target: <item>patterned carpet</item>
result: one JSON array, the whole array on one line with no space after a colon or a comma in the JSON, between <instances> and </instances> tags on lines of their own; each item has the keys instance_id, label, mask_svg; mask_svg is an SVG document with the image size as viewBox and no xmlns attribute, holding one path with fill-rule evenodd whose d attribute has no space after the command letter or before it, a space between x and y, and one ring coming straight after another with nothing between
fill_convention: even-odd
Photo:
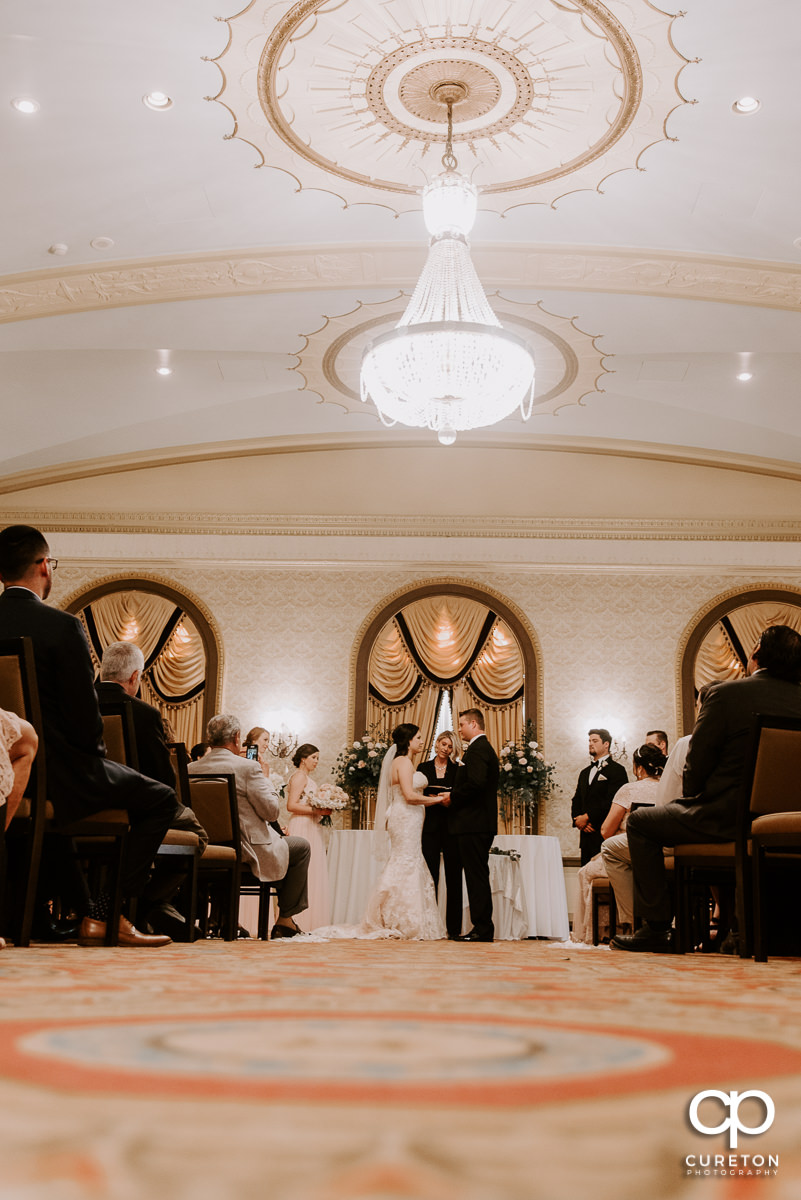
<instances>
[{"instance_id":1,"label":"patterned carpet","mask_svg":"<svg viewBox=\"0 0 801 1200\"><path fill-rule=\"evenodd\" d=\"M716 956L637 956L550 943L342 943L314 945L211 942L152 951L36 947L0 953L0 1200L228 1200L487 1200L674 1197L736 1200L756 1194L782 1200L801 1197L801 961L776 959L765 965ZM761 1089L775 1104L775 1121L762 1135L741 1134L734 1152L725 1133L705 1135L691 1127L687 1111L695 1093L712 1088L728 1092ZM689 1175L685 1156L726 1155L718 1174ZM765 1110L752 1098L739 1109L743 1125L759 1125ZM699 1113L710 1127L727 1115L718 1101L706 1100ZM761 1175L724 1174L731 1152L745 1171L764 1156ZM778 1173L766 1175L770 1155L779 1157Z\"/></svg>"}]
</instances>

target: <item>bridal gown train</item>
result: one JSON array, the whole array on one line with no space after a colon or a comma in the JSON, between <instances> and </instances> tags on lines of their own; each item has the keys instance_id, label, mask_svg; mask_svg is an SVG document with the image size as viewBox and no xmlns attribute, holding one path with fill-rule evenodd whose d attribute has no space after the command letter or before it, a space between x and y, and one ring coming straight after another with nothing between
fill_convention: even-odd
<instances>
[{"instance_id":1,"label":"bridal gown train","mask_svg":"<svg viewBox=\"0 0 801 1200\"><path fill-rule=\"evenodd\" d=\"M363 939L394 938L408 940L438 940L446 937L446 929L438 909L432 879L422 854L421 835L426 807L407 803L399 786L395 785L390 788L391 803L387 815L387 828L391 848L389 858L369 900L364 921L359 925L326 927L315 930L311 935L293 940L299 942L354 938ZM413 780L413 787L419 792L428 785L427 777L416 771Z\"/></svg>"}]
</instances>

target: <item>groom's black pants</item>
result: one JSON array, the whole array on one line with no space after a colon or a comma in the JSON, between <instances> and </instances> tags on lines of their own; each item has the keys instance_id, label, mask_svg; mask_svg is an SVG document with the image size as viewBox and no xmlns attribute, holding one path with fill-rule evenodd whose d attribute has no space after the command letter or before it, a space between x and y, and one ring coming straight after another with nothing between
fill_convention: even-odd
<instances>
[{"instance_id":1,"label":"groom's black pants","mask_svg":"<svg viewBox=\"0 0 801 1200\"><path fill-rule=\"evenodd\" d=\"M457 839L445 830L430 832L423 831L422 838L422 853L432 877L437 895L440 875L440 854L444 860L446 899L446 926L449 937L455 938L461 935L463 909L462 898L462 868Z\"/></svg>"},{"instance_id":2,"label":"groom's black pants","mask_svg":"<svg viewBox=\"0 0 801 1200\"><path fill-rule=\"evenodd\" d=\"M489 852L495 835L490 833L457 834L458 848L467 888L470 912L473 929L479 936L492 938L494 934L492 895L489 873Z\"/></svg>"}]
</instances>

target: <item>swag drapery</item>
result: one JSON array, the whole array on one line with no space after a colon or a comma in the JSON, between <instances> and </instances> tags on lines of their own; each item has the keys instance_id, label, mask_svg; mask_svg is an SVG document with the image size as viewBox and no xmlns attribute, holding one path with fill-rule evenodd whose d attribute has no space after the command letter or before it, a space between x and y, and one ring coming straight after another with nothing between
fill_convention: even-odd
<instances>
[{"instance_id":1,"label":"swag drapery","mask_svg":"<svg viewBox=\"0 0 801 1200\"><path fill-rule=\"evenodd\" d=\"M427 748L432 740L442 689L449 691L454 714L465 708L478 707L485 713L487 738L498 750L506 740L518 737L524 720L523 707L524 664L520 646L507 624L487 606L466 597L438 595L412 602L387 622L375 641L370 655L367 728L387 731L406 721L420 726Z\"/></svg>"},{"instance_id":2,"label":"swag drapery","mask_svg":"<svg viewBox=\"0 0 801 1200\"><path fill-rule=\"evenodd\" d=\"M801 633L801 607L781 601L762 601L734 609L716 623L704 638L697 653L694 670L694 681L696 690L706 683L740 678L744 675L748 659L764 630L772 625L781 624L787 625Z\"/></svg>"},{"instance_id":3,"label":"swag drapery","mask_svg":"<svg viewBox=\"0 0 801 1200\"><path fill-rule=\"evenodd\" d=\"M103 651L113 641L133 641L139 646L146 658L139 696L156 707L168 721L175 738L190 747L204 738L204 699L206 675L206 655L199 632L187 614L166 597L138 591L121 591L107 594L94 601L81 611L80 618L87 633L93 659L98 672Z\"/></svg>"}]
</instances>

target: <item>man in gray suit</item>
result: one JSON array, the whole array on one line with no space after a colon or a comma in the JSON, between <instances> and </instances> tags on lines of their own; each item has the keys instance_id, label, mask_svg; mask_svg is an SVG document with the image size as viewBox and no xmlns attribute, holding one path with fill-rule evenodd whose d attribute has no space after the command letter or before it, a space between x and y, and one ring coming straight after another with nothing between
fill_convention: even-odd
<instances>
[{"instance_id":1,"label":"man in gray suit","mask_svg":"<svg viewBox=\"0 0 801 1200\"><path fill-rule=\"evenodd\" d=\"M307 881L310 847L306 839L295 836L284 836L276 822L279 815L280 798L275 786L264 773L258 761L241 757L241 727L237 717L222 714L212 717L207 727L208 752L199 760L188 765L189 775L218 774L233 774L235 778L242 849L242 861L260 881L281 881L278 890L279 914L271 934L272 938L291 937L300 932L292 917L308 907Z\"/></svg>"},{"instance_id":2,"label":"man in gray suit","mask_svg":"<svg viewBox=\"0 0 801 1200\"><path fill-rule=\"evenodd\" d=\"M683 799L659 807L643 808L631 814L627 827L634 883L634 909L645 923L632 935L613 938L611 944L616 949L666 952L672 949L671 933L672 913L662 847L698 842L726 842L735 840L739 796L743 787L751 732L756 714L801 718L801 635L788 626L776 625L765 630L748 663L748 678L712 685L705 698L692 734L683 775Z\"/></svg>"}]
</instances>

